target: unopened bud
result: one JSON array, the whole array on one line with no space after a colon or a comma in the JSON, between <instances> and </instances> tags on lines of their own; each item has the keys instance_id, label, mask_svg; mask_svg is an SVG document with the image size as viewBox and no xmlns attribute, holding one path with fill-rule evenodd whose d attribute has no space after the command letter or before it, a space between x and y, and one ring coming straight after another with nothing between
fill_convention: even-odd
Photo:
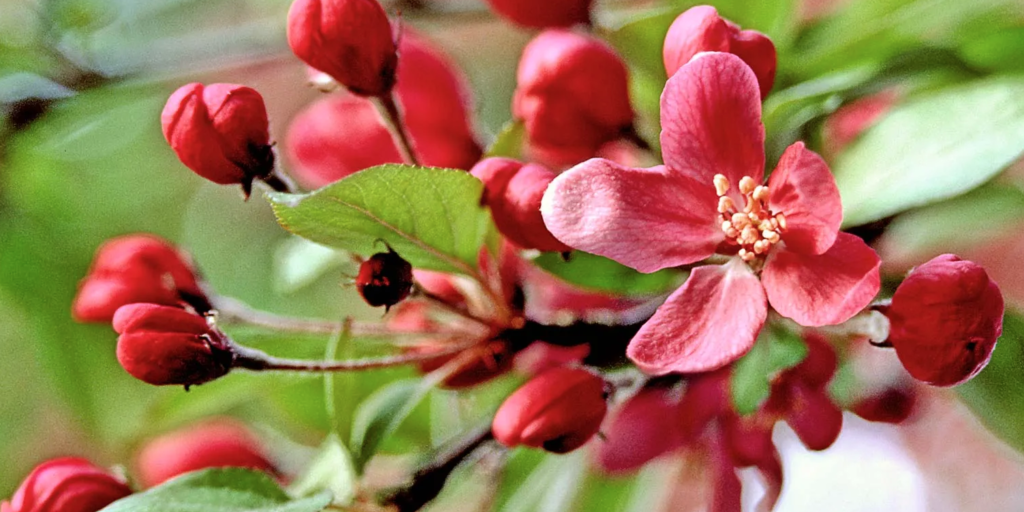
<instances>
[{"instance_id":1,"label":"unopened bud","mask_svg":"<svg viewBox=\"0 0 1024 512\"><path fill-rule=\"evenodd\" d=\"M998 286L981 266L946 253L915 268L898 287L886 312L891 324L889 340L903 365L914 378L936 386L951 386L967 381L983 369L989 361L996 343L1002 331L1004 301Z\"/></svg>"},{"instance_id":2,"label":"unopened bud","mask_svg":"<svg viewBox=\"0 0 1024 512\"><path fill-rule=\"evenodd\" d=\"M893 386L863 398L856 402L850 410L867 421L897 424L904 423L913 413L917 404L917 392L912 386Z\"/></svg>"},{"instance_id":3,"label":"unopened bud","mask_svg":"<svg viewBox=\"0 0 1024 512\"><path fill-rule=\"evenodd\" d=\"M680 68L700 52L724 52L734 54L742 59L754 72L759 82L762 98L766 97L771 90L774 83L777 64L776 50L771 40L762 33L751 30L742 30L731 22L720 17L716 9L710 6L696 6L679 15L670 28L664 43L663 56L667 74L670 78Z\"/></svg>"},{"instance_id":4,"label":"unopened bud","mask_svg":"<svg viewBox=\"0 0 1024 512\"><path fill-rule=\"evenodd\" d=\"M411 264L389 248L388 252L384 252L375 254L361 264L356 281L357 290L366 302L373 307L385 306L386 310L408 297L412 290L413 282L413 270Z\"/></svg>"},{"instance_id":5,"label":"unopened bud","mask_svg":"<svg viewBox=\"0 0 1024 512\"><path fill-rule=\"evenodd\" d=\"M276 470L263 453L258 439L246 426L234 420L218 419L162 435L146 443L137 457L137 465L141 484L146 487L152 487L179 475L208 468L237 467L261 470L274 474Z\"/></svg>"},{"instance_id":6,"label":"unopened bud","mask_svg":"<svg viewBox=\"0 0 1024 512\"><path fill-rule=\"evenodd\" d=\"M531 28L566 27L590 22L590 10L593 0L560 0L553 2L546 0L486 0L492 9L500 15L518 25Z\"/></svg>"},{"instance_id":7,"label":"unopened bud","mask_svg":"<svg viewBox=\"0 0 1024 512\"><path fill-rule=\"evenodd\" d=\"M15 493L10 502L0 503L0 508L5 512L97 512L112 503L131 494L131 490L123 479L80 458L58 458L39 464L25 479Z\"/></svg>"},{"instance_id":8,"label":"unopened bud","mask_svg":"<svg viewBox=\"0 0 1024 512\"><path fill-rule=\"evenodd\" d=\"M252 181L269 177L274 172L274 155L269 140L269 124L263 99L257 91L245 86L221 83L204 86L199 83L192 83L181 87L170 96L161 115L164 136L183 164L202 177L219 184L240 184L248 197Z\"/></svg>"},{"instance_id":9,"label":"unopened bud","mask_svg":"<svg viewBox=\"0 0 1024 512\"><path fill-rule=\"evenodd\" d=\"M506 399L496 414L492 426L493 434L498 441L508 447L523 445L558 453L566 453L580 447L596 434L606 413L605 383L602 378L584 369L559 367L552 369L532 379Z\"/></svg>"},{"instance_id":10,"label":"unopened bud","mask_svg":"<svg viewBox=\"0 0 1024 512\"><path fill-rule=\"evenodd\" d=\"M596 38L564 30L550 30L542 33L527 45L520 60L512 109L515 118L524 121L531 150L547 164L554 166L575 164L593 156L603 144L618 138L633 125L634 112L630 104L627 68L621 57L608 46Z\"/></svg>"},{"instance_id":11,"label":"unopened bud","mask_svg":"<svg viewBox=\"0 0 1024 512\"><path fill-rule=\"evenodd\" d=\"M541 201L546 188L556 176L554 172L538 164L526 164L506 158L489 158L478 163L470 172L485 184L485 202L490 208L499 231L510 241L523 248L554 252L565 252L572 249L558 240L550 233L544 223L540 210Z\"/></svg>"},{"instance_id":12,"label":"unopened bud","mask_svg":"<svg viewBox=\"0 0 1024 512\"><path fill-rule=\"evenodd\" d=\"M604 471L610 473L619 473L631 471L639 468L651 460L682 446L684 438L678 423L679 396L670 388L644 388L620 407L604 430L606 441L597 445L596 458L599 467Z\"/></svg>"},{"instance_id":13,"label":"unopened bud","mask_svg":"<svg viewBox=\"0 0 1024 512\"><path fill-rule=\"evenodd\" d=\"M288 13L287 38L292 51L307 64L326 73L354 93L363 96L382 96L389 93L394 85L398 56L391 25L384 10L376 0L295 0Z\"/></svg>"},{"instance_id":14,"label":"unopened bud","mask_svg":"<svg viewBox=\"0 0 1024 512\"><path fill-rule=\"evenodd\" d=\"M210 305L201 288L188 257L168 242L152 235L129 235L109 240L98 249L89 273L82 281L72 306L72 313L75 319L82 322L110 322L119 307L134 303L153 303L173 306L185 302L201 313L210 309Z\"/></svg>"},{"instance_id":15,"label":"unopened bud","mask_svg":"<svg viewBox=\"0 0 1024 512\"><path fill-rule=\"evenodd\" d=\"M226 336L208 325L206 318L183 309L155 304L129 304L118 309L113 318L113 328L120 334L117 347L117 358L124 369L134 377L153 385L198 385L218 378L228 373L234 361L234 353Z\"/></svg>"},{"instance_id":16,"label":"unopened bud","mask_svg":"<svg viewBox=\"0 0 1024 512\"><path fill-rule=\"evenodd\" d=\"M450 389L462 389L472 387L488 381L506 373L512 368L514 360L513 354L508 342L501 340L491 340L484 347L469 349L476 351L472 356L442 380L441 386ZM427 373L440 369L456 358L463 357L463 353L456 353L422 361L419 365L420 372ZM426 347L418 350L423 351L437 350L432 347Z\"/></svg>"}]
</instances>

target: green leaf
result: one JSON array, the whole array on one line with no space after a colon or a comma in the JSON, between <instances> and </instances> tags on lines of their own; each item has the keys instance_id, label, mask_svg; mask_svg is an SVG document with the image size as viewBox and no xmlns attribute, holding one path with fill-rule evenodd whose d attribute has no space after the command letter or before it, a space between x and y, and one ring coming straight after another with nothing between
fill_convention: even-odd
<instances>
[{"instance_id":1,"label":"green leaf","mask_svg":"<svg viewBox=\"0 0 1024 512\"><path fill-rule=\"evenodd\" d=\"M566 262L559 253L543 253L532 260L537 266L567 282L584 288L624 295L645 295L663 293L679 285L684 274L676 270L666 269L650 274L644 274L606 258L580 251L574 251Z\"/></svg>"},{"instance_id":2,"label":"green leaf","mask_svg":"<svg viewBox=\"0 0 1024 512\"><path fill-rule=\"evenodd\" d=\"M485 153L485 158L496 157L503 157L517 159L521 159L526 135L525 124L520 121L510 121L503 126L501 131Z\"/></svg>"},{"instance_id":3,"label":"green leaf","mask_svg":"<svg viewBox=\"0 0 1024 512\"><path fill-rule=\"evenodd\" d=\"M332 492L334 497L334 503L341 504L348 504L355 496L357 481L357 477L350 454L337 436L332 434L322 445L318 455L301 476L289 487L292 495L303 496L313 495L320 491L327 490Z\"/></svg>"},{"instance_id":4,"label":"green leaf","mask_svg":"<svg viewBox=\"0 0 1024 512\"><path fill-rule=\"evenodd\" d=\"M329 271L350 260L344 254L334 249L323 246L298 237L291 237L282 241L275 252L275 288L282 293L290 293L303 288L312 283Z\"/></svg>"},{"instance_id":5,"label":"green leaf","mask_svg":"<svg viewBox=\"0 0 1024 512\"><path fill-rule=\"evenodd\" d=\"M291 500L270 477L263 473L239 468L205 470L184 475L152 489L120 500L103 509L102 512L316 512L324 510L331 501L330 492L324 492L303 499Z\"/></svg>"},{"instance_id":6,"label":"green leaf","mask_svg":"<svg viewBox=\"0 0 1024 512\"><path fill-rule=\"evenodd\" d=\"M393 382L379 389L363 401L356 410L353 421L350 446L356 470L361 473L365 465L374 454L383 440L395 432L401 424L419 404L433 387L433 383L428 380L408 379Z\"/></svg>"},{"instance_id":7,"label":"green leaf","mask_svg":"<svg viewBox=\"0 0 1024 512\"><path fill-rule=\"evenodd\" d=\"M1013 71L1024 71L1024 61L1020 57L1024 52L1024 27L1019 26L997 31L987 32L979 38L969 41L959 49L959 56L972 67L990 70Z\"/></svg>"},{"instance_id":8,"label":"green leaf","mask_svg":"<svg viewBox=\"0 0 1024 512\"><path fill-rule=\"evenodd\" d=\"M981 185L1018 158L1024 150L1024 104L1018 100L1024 96L1024 77L997 77L960 86L950 87L898 107L840 156L833 169L843 202L845 226L855 226L874 221L902 211L959 195Z\"/></svg>"},{"instance_id":9,"label":"green leaf","mask_svg":"<svg viewBox=\"0 0 1024 512\"><path fill-rule=\"evenodd\" d=\"M366 169L308 194L271 193L267 195L282 226L293 233L318 243L351 251L367 257L384 249L378 240L383 240L416 268L470 274L475 272L478 255L492 225L488 211L479 204L484 184L465 171L391 164Z\"/></svg>"},{"instance_id":10,"label":"green leaf","mask_svg":"<svg viewBox=\"0 0 1024 512\"><path fill-rule=\"evenodd\" d=\"M1014 312L1008 312L1004 317L1003 334L997 343L989 364L983 371L970 381L956 388L961 398L989 430L1018 451L1024 452L1024 317Z\"/></svg>"},{"instance_id":11,"label":"green leaf","mask_svg":"<svg viewBox=\"0 0 1024 512\"><path fill-rule=\"evenodd\" d=\"M730 392L736 411L743 415L754 413L769 398L771 382L779 373L800 363L807 356L808 348L797 333L778 327L769 327L763 330L753 348L735 363L730 383Z\"/></svg>"}]
</instances>

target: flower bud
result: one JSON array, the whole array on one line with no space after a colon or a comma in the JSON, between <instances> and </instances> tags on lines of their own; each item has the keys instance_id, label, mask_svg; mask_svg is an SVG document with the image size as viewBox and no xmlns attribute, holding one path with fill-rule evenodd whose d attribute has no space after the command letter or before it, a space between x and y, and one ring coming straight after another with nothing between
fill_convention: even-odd
<instances>
[{"instance_id":1,"label":"flower bud","mask_svg":"<svg viewBox=\"0 0 1024 512\"><path fill-rule=\"evenodd\" d=\"M475 165L470 172L485 184L484 200L491 210L496 225L501 233L509 240L520 247L544 251L565 252L572 249L553 237L544 224L540 209L541 201L546 188L556 176L554 172L538 164L525 164L508 158L488 158Z\"/></svg>"},{"instance_id":2,"label":"flower bud","mask_svg":"<svg viewBox=\"0 0 1024 512\"><path fill-rule=\"evenodd\" d=\"M627 67L619 55L604 43L592 37L563 30L550 30L542 33L527 45L520 60L512 109L515 118L524 121L531 152L551 166L572 165L593 156L603 144L619 137L631 129L634 115L629 99Z\"/></svg>"},{"instance_id":3,"label":"flower bud","mask_svg":"<svg viewBox=\"0 0 1024 512\"><path fill-rule=\"evenodd\" d=\"M199 284L194 270L188 258L168 242L152 235L129 235L109 240L98 249L89 273L82 281L72 306L72 314L78 322L110 322L118 308L127 304L147 302L172 306L185 302L200 312L208 311L211 307Z\"/></svg>"},{"instance_id":4,"label":"flower bud","mask_svg":"<svg viewBox=\"0 0 1024 512\"><path fill-rule=\"evenodd\" d=\"M222 333L210 327L204 317L178 308L153 304L129 304L118 309L113 318L113 328L120 334L117 349L117 358L124 369L134 377L153 385L198 385L223 376L230 371L235 357L229 341Z\"/></svg>"},{"instance_id":5,"label":"flower bud","mask_svg":"<svg viewBox=\"0 0 1024 512\"><path fill-rule=\"evenodd\" d=\"M1002 330L1004 302L998 286L979 265L950 254L937 257L913 269L896 291L886 312L891 324L889 341L893 346L902 364L914 378L936 386L952 386L969 380L986 366Z\"/></svg>"},{"instance_id":6,"label":"flower bud","mask_svg":"<svg viewBox=\"0 0 1024 512\"><path fill-rule=\"evenodd\" d=\"M309 65L328 74L355 94L363 96L382 96L388 94L394 86L398 55L390 23L385 12L377 0L294 0L288 14L287 39L294 54Z\"/></svg>"},{"instance_id":7,"label":"flower bud","mask_svg":"<svg viewBox=\"0 0 1024 512\"><path fill-rule=\"evenodd\" d=\"M245 425L231 419L217 419L163 435L148 442L138 454L137 461L140 481L144 487L152 487L179 475L207 468L238 467L265 471L273 474L277 471L264 455L258 439Z\"/></svg>"},{"instance_id":8,"label":"flower bud","mask_svg":"<svg viewBox=\"0 0 1024 512\"><path fill-rule=\"evenodd\" d=\"M916 390L911 386L893 386L858 400L850 410L867 421L895 424L904 423L913 413L917 404L917 397Z\"/></svg>"},{"instance_id":9,"label":"flower bud","mask_svg":"<svg viewBox=\"0 0 1024 512\"><path fill-rule=\"evenodd\" d=\"M367 304L373 307L385 306L386 310L408 297L411 292L413 284L413 270L411 264L389 248L388 252L377 253L361 263L356 281L356 288Z\"/></svg>"},{"instance_id":10,"label":"flower bud","mask_svg":"<svg viewBox=\"0 0 1024 512\"><path fill-rule=\"evenodd\" d=\"M838 437L842 428L843 418L841 409L833 402L826 389L822 387L815 387L799 382L790 385L789 393L790 405L785 418L802 442L808 449L818 451L826 449L832 445Z\"/></svg>"},{"instance_id":11,"label":"flower bud","mask_svg":"<svg viewBox=\"0 0 1024 512\"><path fill-rule=\"evenodd\" d=\"M552 368L577 364L581 363L590 354L590 345L585 343L572 346L560 346L539 341L535 341L515 355L514 364L517 371L525 375L536 376Z\"/></svg>"},{"instance_id":12,"label":"flower bud","mask_svg":"<svg viewBox=\"0 0 1024 512\"><path fill-rule=\"evenodd\" d=\"M679 397L669 388L648 387L643 389L621 406L604 430L605 442L596 445L596 459L598 466L607 473L620 473L635 470L655 458L682 446L684 441L677 419Z\"/></svg>"},{"instance_id":13,"label":"flower bud","mask_svg":"<svg viewBox=\"0 0 1024 512\"><path fill-rule=\"evenodd\" d=\"M559 367L552 369L532 379L508 397L499 409L492 424L493 436L502 444L509 447L524 445L557 453L569 452L585 444L599 429L607 409L604 379L584 369Z\"/></svg>"},{"instance_id":14,"label":"flower bud","mask_svg":"<svg viewBox=\"0 0 1024 512\"><path fill-rule=\"evenodd\" d=\"M559 0L555 2L544 0L486 0L492 9L498 14L518 25L531 28L568 27L577 24L588 24L590 20L590 10L593 0Z\"/></svg>"},{"instance_id":15,"label":"flower bud","mask_svg":"<svg viewBox=\"0 0 1024 512\"><path fill-rule=\"evenodd\" d=\"M241 184L246 195L250 194L252 181L269 177L274 172L274 155L269 140L269 126L266 109L261 95L253 89L241 85L217 83L205 87L199 83L190 83L180 88L171 95L164 108L161 117L164 136L182 163L199 175L217 184Z\"/></svg>"},{"instance_id":16,"label":"flower bud","mask_svg":"<svg viewBox=\"0 0 1024 512\"><path fill-rule=\"evenodd\" d=\"M468 169L478 160L482 152L469 120L470 91L457 67L441 52L423 38L406 29L400 42L401 58L398 68L398 82L395 89L397 102L402 106L404 122L416 154L424 165L451 168ZM320 187L366 168L389 163L402 163L402 158L390 132L370 100L349 95L335 95L316 101L296 116L289 127L284 146L297 179L307 186Z\"/></svg>"},{"instance_id":17,"label":"flower bud","mask_svg":"<svg viewBox=\"0 0 1024 512\"><path fill-rule=\"evenodd\" d=\"M774 83L777 64L776 50L771 40L762 33L751 30L742 30L730 21L721 18L714 7L704 5L693 7L678 16L670 28L666 37L663 50L663 57L667 75L671 77L680 68L700 52L725 52L737 55L753 70L759 82L762 99L768 95Z\"/></svg>"},{"instance_id":18,"label":"flower bud","mask_svg":"<svg viewBox=\"0 0 1024 512\"><path fill-rule=\"evenodd\" d=\"M4 502L0 507L5 512L97 512L112 503L131 494L131 490L123 480L83 459L70 457L50 460L39 465L27 476L15 493L10 502Z\"/></svg>"}]
</instances>

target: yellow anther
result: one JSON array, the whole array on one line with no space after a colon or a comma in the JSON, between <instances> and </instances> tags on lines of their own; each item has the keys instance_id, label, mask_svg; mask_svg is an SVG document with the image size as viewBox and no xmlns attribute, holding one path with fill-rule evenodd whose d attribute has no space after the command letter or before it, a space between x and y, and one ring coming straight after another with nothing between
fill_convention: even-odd
<instances>
[{"instance_id":1,"label":"yellow anther","mask_svg":"<svg viewBox=\"0 0 1024 512\"><path fill-rule=\"evenodd\" d=\"M762 201L768 201L770 196L769 188L765 186L757 186L754 190L752 195L755 200Z\"/></svg>"},{"instance_id":2,"label":"yellow anther","mask_svg":"<svg viewBox=\"0 0 1024 512\"><path fill-rule=\"evenodd\" d=\"M765 219L760 221L758 225L758 229L762 231L767 231L774 230L775 226L772 225L772 219Z\"/></svg>"},{"instance_id":3,"label":"yellow anther","mask_svg":"<svg viewBox=\"0 0 1024 512\"><path fill-rule=\"evenodd\" d=\"M770 229L774 231L778 231L780 224L777 218L772 217L774 218L769 219L770 225Z\"/></svg>"},{"instance_id":4,"label":"yellow anther","mask_svg":"<svg viewBox=\"0 0 1024 512\"><path fill-rule=\"evenodd\" d=\"M750 262L756 258L756 255L752 252L748 251L745 249L741 248L737 254L746 262Z\"/></svg>"},{"instance_id":5,"label":"yellow anther","mask_svg":"<svg viewBox=\"0 0 1024 512\"><path fill-rule=\"evenodd\" d=\"M768 241L773 244L777 243L780 239L780 235L776 232L771 230L762 231L762 237Z\"/></svg>"},{"instance_id":6,"label":"yellow anther","mask_svg":"<svg viewBox=\"0 0 1024 512\"><path fill-rule=\"evenodd\" d=\"M721 174L716 174L713 178L713 182L718 196L723 196L729 191L730 185L728 178Z\"/></svg>"},{"instance_id":7,"label":"yellow anther","mask_svg":"<svg viewBox=\"0 0 1024 512\"><path fill-rule=\"evenodd\" d=\"M742 213L736 213L731 216L731 221L734 226L739 229L742 229L750 224L748 216Z\"/></svg>"},{"instance_id":8,"label":"yellow anther","mask_svg":"<svg viewBox=\"0 0 1024 512\"><path fill-rule=\"evenodd\" d=\"M741 194L745 195L750 194L754 191L757 186L756 182L752 178L748 176L744 176L739 183L739 189Z\"/></svg>"},{"instance_id":9,"label":"yellow anther","mask_svg":"<svg viewBox=\"0 0 1024 512\"><path fill-rule=\"evenodd\" d=\"M780 212L781 213L779 213L775 215L775 219L777 220L779 229L784 230L782 231L786 230L786 222L784 214Z\"/></svg>"},{"instance_id":10,"label":"yellow anther","mask_svg":"<svg viewBox=\"0 0 1024 512\"><path fill-rule=\"evenodd\" d=\"M756 229L752 226L744 227L740 236L740 242L744 244L750 244L756 242L758 239L758 233Z\"/></svg>"},{"instance_id":11,"label":"yellow anther","mask_svg":"<svg viewBox=\"0 0 1024 512\"><path fill-rule=\"evenodd\" d=\"M740 233L739 232L736 228L732 227L729 228L729 229L725 231L727 237L731 239L734 239L738 237Z\"/></svg>"},{"instance_id":12,"label":"yellow anther","mask_svg":"<svg viewBox=\"0 0 1024 512\"><path fill-rule=\"evenodd\" d=\"M748 201L745 207L744 206L744 211L750 214L752 220L756 222L760 221L759 215L762 210L760 202L756 201Z\"/></svg>"},{"instance_id":13,"label":"yellow anther","mask_svg":"<svg viewBox=\"0 0 1024 512\"><path fill-rule=\"evenodd\" d=\"M771 245L768 241L764 240L759 240L753 244L754 253L758 256L767 252Z\"/></svg>"},{"instance_id":14,"label":"yellow anther","mask_svg":"<svg viewBox=\"0 0 1024 512\"><path fill-rule=\"evenodd\" d=\"M735 210L735 205L733 200L730 197L724 196L719 198L718 209L718 213L727 213Z\"/></svg>"},{"instance_id":15,"label":"yellow anther","mask_svg":"<svg viewBox=\"0 0 1024 512\"><path fill-rule=\"evenodd\" d=\"M722 222L721 229L722 227L723 232L727 232L732 229L734 229L731 222L727 220Z\"/></svg>"}]
</instances>

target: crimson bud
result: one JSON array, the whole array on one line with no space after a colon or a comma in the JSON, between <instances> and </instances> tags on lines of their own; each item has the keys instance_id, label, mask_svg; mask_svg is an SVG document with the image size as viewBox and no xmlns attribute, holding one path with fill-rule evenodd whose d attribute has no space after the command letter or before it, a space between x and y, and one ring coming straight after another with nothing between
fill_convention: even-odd
<instances>
[{"instance_id":1,"label":"crimson bud","mask_svg":"<svg viewBox=\"0 0 1024 512\"><path fill-rule=\"evenodd\" d=\"M492 9L498 14L520 26L534 28L559 27L567 27L577 24L590 23L590 10L593 0L561 0L554 2L546 0L487 0Z\"/></svg>"},{"instance_id":2,"label":"crimson bud","mask_svg":"<svg viewBox=\"0 0 1024 512\"><path fill-rule=\"evenodd\" d=\"M615 414L604 431L606 441L596 446L596 462L603 471L610 473L628 472L639 468L654 458L678 448L684 444L684 437L679 427L677 417L679 405L679 398L671 388L649 387L643 389L623 404Z\"/></svg>"},{"instance_id":3,"label":"crimson bud","mask_svg":"<svg viewBox=\"0 0 1024 512\"><path fill-rule=\"evenodd\" d=\"M694 6L678 16L670 28L666 37L663 50L663 57L667 75L670 77L697 54L703 52L725 52L737 55L753 70L759 82L762 98L766 97L771 90L774 83L777 64L776 50L771 40L762 33L751 30L742 30L735 24L721 17L713 6Z\"/></svg>"},{"instance_id":4,"label":"crimson bud","mask_svg":"<svg viewBox=\"0 0 1024 512\"><path fill-rule=\"evenodd\" d=\"M188 258L167 241L152 235L128 235L109 240L98 249L90 270L80 285L72 306L72 314L78 322L110 322L118 308L126 304L146 302L167 305L177 305L184 301L202 313L211 308L199 284L194 270Z\"/></svg>"},{"instance_id":5,"label":"crimson bud","mask_svg":"<svg viewBox=\"0 0 1024 512\"><path fill-rule=\"evenodd\" d=\"M917 404L916 390L912 387L906 385L902 386L896 385L865 397L857 401L850 410L867 421L900 424L907 420L913 413Z\"/></svg>"},{"instance_id":6,"label":"crimson bud","mask_svg":"<svg viewBox=\"0 0 1024 512\"><path fill-rule=\"evenodd\" d=\"M231 419L218 419L163 435L148 442L139 453L137 459L140 481L146 487L152 487L181 474L208 468L229 467L242 467L276 473L275 467L264 455L258 439L245 425Z\"/></svg>"},{"instance_id":7,"label":"crimson bud","mask_svg":"<svg viewBox=\"0 0 1024 512\"><path fill-rule=\"evenodd\" d=\"M885 313L890 321L890 341L904 367L914 378L936 386L952 386L969 380L986 366L1002 330L1004 303L999 287L978 264L945 253L913 269L894 294L891 305Z\"/></svg>"},{"instance_id":8,"label":"crimson bud","mask_svg":"<svg viewBox=\"0 0 1024 512\"><path fill-rule=\"evenodd\" d=\"M227 337L207 324L206 318L183 309L155 304L129 304L118 309L113 318L113 328L120 334L117 349L117 358L124 369L134 377L153 385L198 385L228 374L234 361L234 354Z\"/></svg>"},{"instance_id":9,"label":"crimson bud","mask_svg":"<svg viewBox=\"0 0 1024 512\"><path fill-rule=\"evenodd\" d=\"M357 290L367 303L373 307L385 306L387 312L392 306L405 299L411 292L413 284L413 270L411 264L389 248L388 252L377 253L361 263L356 281Z\"/></svg>"},{"instance_id":10,"label":"crimson bud","mask_svg":"<svg viewBox=\"0 0 1024 512\"><path fill-rule=\"evenodd\" d=\"M4 502L0 507L5 512L97 512L112 503L131 494L131 490L123 480L83 459L67 457L55 459L45 462L34 468L18 488L10 502Z\"/></svg>"},{"instance_id":11,"label":"crimson bud","mask_svg":"<svg viewBox=\"0 0 1024 512\"><path fill-rule=\"evenodd\" d=\"M205 86L199 83L190 83L176 90L169 98L162 112L161 119L164 136L183 164L202 177L219 184L240 184L248 198L253 179L267 179L274 171L274 155L269 140L269 124L263 98L256 90L241 85L217 83Z\"/></svg>"},{"instance_id":12,"label":"crimson bud","mask_svg":"<svg viewBox=\"0 0 1024 512\"><path fill-rule=\"evenodd\" d=\"M328 74L355 94L363 96L382 96L388 94L394 85L398 58L397 51L390 23L384 10L376 0L294 0L288 14L287 39L294 54L309 65Z\"/></svg>"},{"instance_id":13,"label":"crimson bud","mask_svg":"<svg viewBox=\"0 0 1024 512\"><path fill-rule=\"evenodd\" d=\"M541 201L546 188L556 176L554 172L538 164L526 164L507 158L489 158L480 162L470 170L472 174L483 182L485 186L484 200L491 209L495 223L499 230L506 238L520 247L544 251L565 252L572 249L556 239L546 228L540 210Z\"/></svg>"},{"instance_id":14,"label":"crimson bud","mask_svg":"<svg viewBox=\"0 0 1024 512\"><path fill-rule=\"evenodd\" d=\"M544 162L554 166L574 164L593 156L604 143L615 139L631 130L634 113L629 101L628 72L625 63L609 46L595 38L565 30L550 30L542 33L527 45L520 60L512 109L515 118L524 121L531 151Z\"/></svg>"},{"instance_id":15,"label":"crimson bud","mask_svg":"<svg viewBox=\"0 0 1024 512\"><path fill-rule=\"evenodd\" d=\"M547 371L529 381L508 397L499 409L492 424L493 437L505 446L512 447L523 445L558 453L570 452L586 443L599 429L607 409L604 379L584 369L559 367Z\"/></svg>"}]
</instances>

